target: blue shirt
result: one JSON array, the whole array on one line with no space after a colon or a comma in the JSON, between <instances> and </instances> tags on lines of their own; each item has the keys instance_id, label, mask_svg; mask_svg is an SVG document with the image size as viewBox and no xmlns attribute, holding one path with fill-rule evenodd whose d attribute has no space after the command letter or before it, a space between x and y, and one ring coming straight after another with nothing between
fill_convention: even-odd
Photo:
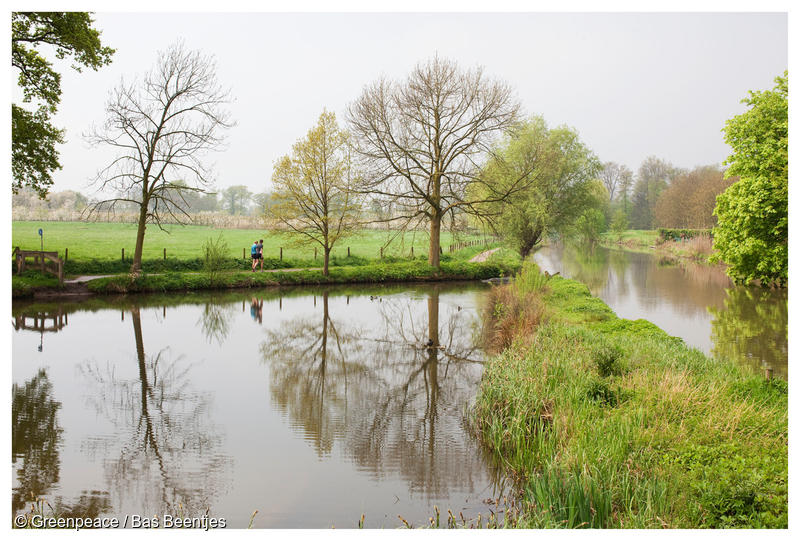
<instances>
[{"instance_id":1,"label":"blue shirt","mask_svg":"<svg viewBox=\"0 0 800 541\"><path fill-rule=\"evenodd\" d=\"M251 255L254 255L258 253L258 243L254 243L251 247Z\"/></svg>"}]
</instances>

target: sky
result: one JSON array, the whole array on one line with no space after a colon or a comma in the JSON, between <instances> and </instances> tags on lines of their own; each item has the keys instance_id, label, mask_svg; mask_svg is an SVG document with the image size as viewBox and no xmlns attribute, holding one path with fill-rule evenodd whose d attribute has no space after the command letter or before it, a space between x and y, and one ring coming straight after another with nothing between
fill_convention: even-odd
<instances>
[{"instance_id":1,"label":"sky","mask_svg":"<svg viewBox=\"0 0 800 541\"><path fill-rule=\"evenodd\" d=\"M73 189L92 194L88 181L114 157L108 150L90 148L82 137L93 123L102 124L108 92L124 77L128 80L147 71L155 62L158 51L183 38L187 47L215 55L219 79L235 99L230 108L237 125L229 131L225 149L208 157L215 165L217 189L244 183L254 192L268 191L274 161L291 150L291 145L313 126L323 109L332 110L343 124L347 104L359 96L364 86L379 78L402 79L418 64L437 54L456 60L464 69L482 65L487 75L511 84L526 113L542 115L551 126L566 124L574 129L601 160L622 163L634 170L651 154L685 168L722 162L730 152L721 131L726 120L746 109L740 101L752 89L769 89L788 66L787 17L785 13L344 13L96 13L95 18L103 43L117 49L112 64L97 71L74 72L61 63L63 95L55 123L67 130L67 143L60 147L63 169L55 173L54 191Z\"/></svg>"}]
</instances>

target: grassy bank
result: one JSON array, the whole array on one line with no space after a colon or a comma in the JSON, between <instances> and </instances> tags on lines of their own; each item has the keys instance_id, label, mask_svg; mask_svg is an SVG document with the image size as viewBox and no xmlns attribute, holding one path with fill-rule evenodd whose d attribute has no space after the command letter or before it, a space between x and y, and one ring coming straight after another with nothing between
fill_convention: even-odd
<instances>
[{"instance_id":1,"label":"grassy bank","mask_svg":"<svg viewBox=\"0 0 800 541\"><path fill-rule=\"evenodd\" d=\"M105 223L13 221L12 226L12 246L35 250L40 249L39 227L44 230L44 250L58 251L62 258L66 247L69 251L69 262L88 264L94 262L121 262L121 249L125 249L126 259L131 260L135 246L136 224ZM285 233L248 229L217 229L205 226L188 226L166 225L166 232L153 225L148 225L143 252L143 259L154 263L164 258L164 248L168 259L184 261L199 260L202 256L203 243L209 238L216 238L221 233L228 245L231 259L242 260L242 248L249 259L249 249L255 239L264 239L264 258L279 260L282 246L284 260L314 262L314 246L293 246L291 237ZM411 232L398 236L396 231L385 231L366 229L341 241L333 248L332 256L340 260L347 257L349 247L351 256L368 260L379 259L382 246L384 256L407 258L411 256L412 245L415 256L428 254L428 235L424 232ZM451 243L483 239L480 235L455 235L443 230L441 240L442 247L446 254ZM93 270L71 270L66 272L97 272ZM321 264L322 254L318 252L317 264Z\"/></svg>"},{"instance_id":2,"label":"grassy bank","mask_svg":"<svg viewBox=\"0 0 800 541\"><path fill-rule=\"evenodd\" d=\"M87 286L91 292L101 294L180 291L215 289L254 288L284 285L309 285L361 283L367 284L428 281L481 280L511 274L519 267L519 262L507 257L497 257L483 263L469 263L465 261L444 261L438 271L423 261L417 261L387 264L381 263L350 267L331 267L329 276L324 276L320 270L306 270L263 273L246 271L221 273L213 277L205 273L168 273L156 275L143 275L135 279L125 275L96 279L88 282Z\"/></svg>"},{"instance_id":3,"label":"grassy bank","mask_svg":"<svg viewBox=\"0 0 800 541\"><path fill-rule=\"evenodd\" d=\"M691 259L700 262L706 262L713 251L712 242L709 237L703 236L682 240L663 240L657 230L628 230L620 233L606 232L601 235L600 241L601 245L636 251L648 252L657 251L674 257Z\"/></svg>"},{"instance_id":4,"label":"grassy bank","mask_svg":"<svg viewBox=\"0 0 800 541\"><path fill-rule=\"evenodd\" d=\"M782 380L768 380L735 363L713 360L644 320L621 320L581 283L557 277L545 280L534 266L527 267L515 285L494 288L487 310L487 337L500 352L487 365L474 412L475 430L509 472L518 478L523 491L519 527L609 527L648 528L753 527L786 528L788 523L788 385Z\"/></svg>"}]
</instances>

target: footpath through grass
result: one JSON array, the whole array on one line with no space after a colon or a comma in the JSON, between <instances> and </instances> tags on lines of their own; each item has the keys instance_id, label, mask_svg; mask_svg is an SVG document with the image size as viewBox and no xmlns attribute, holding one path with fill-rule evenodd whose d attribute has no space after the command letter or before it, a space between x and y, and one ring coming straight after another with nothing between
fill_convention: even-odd
<instances>
[{"instance_id":1,"label":"footpath through grass","mask_svg":"<svg viewBox=\"0 0 800 541\"><path fill-rule=\"evenodd\" d=\"M473 418L477 433L507 470L517 477L523 490L519 527L579 527L674 528L731 527L786 528L788 524L788 384L781 380L767 380L743 366L710 358L644 320L621 320L580 282L541 276L535 266L527 263L515 284L493 288L487 308L487 339L501 352L487 364Z\"/></svg>"}]
</instances>

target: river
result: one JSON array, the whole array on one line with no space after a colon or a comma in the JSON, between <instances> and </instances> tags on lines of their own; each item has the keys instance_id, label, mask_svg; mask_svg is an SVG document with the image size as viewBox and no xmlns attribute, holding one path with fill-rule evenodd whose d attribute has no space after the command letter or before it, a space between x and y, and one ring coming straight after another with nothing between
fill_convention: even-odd
<instances>
[{"instance_id":1,"label":"river","mask_svg":"<svg viewBox=\"0 0 800 541\"><path fill-rule=\"evenodd\" d=\"M88 299L82 302L13 302L12 514L30 506L30 493L45 498L63 516L202 515L225 518L229 527L247 527L255 509L254 528L355 528L363 513L366 527L402 527L400 516L414 526L426 525L436 504L446 518L447 508L466 517L486 516L503 489L502 480L468 429L466 412L477 392L485 358L479 339L479 305L488 285L466 284L275 289L256 291Z\"/></svg>"},{"instance_id":2,"label":"river","mask_svg":"<svg viewBox=\"0 0 800 541\"><path fill-rule=\"evenodd\" d=\"M619 317L630 319L648 319L672 335L680 337L689 345L717 358L735 360L760 371L771 368L775 377L788 378L788 317L787 290L771 290L753 286L735 286L718 265L706 265L653 253L639 253L597 246L592 249L572 246L555 245L540 248L533 257L541 269L581 281L588 286L593 295L598 296L612 308Z\"/></svg>"}]
</instances>

